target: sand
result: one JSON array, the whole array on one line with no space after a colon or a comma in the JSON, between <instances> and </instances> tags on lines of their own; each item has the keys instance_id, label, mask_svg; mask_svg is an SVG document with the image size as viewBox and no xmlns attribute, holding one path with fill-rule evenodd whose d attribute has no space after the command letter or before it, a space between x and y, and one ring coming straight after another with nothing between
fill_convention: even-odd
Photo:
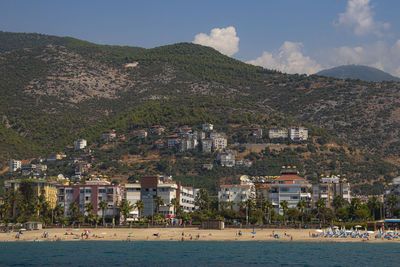
<instances>
[{"instance_id":1,"label":"sand","mask_svg":"<svg viewBox=\"0 0 400 267\"><path fill-rule=\"evenodd\" d=\"M195 228L99 228L82 228L78 229L70 228L48 228L48 229L28 231L23 231L19 239L15 238L17 232L7 233L0 233L0 242L15 241L79 241L83 240L88 241L139 241L137 240L148 241L183 241L181 240L194 242L201 241L268 241L277 242L281 241L296 242L364 242L359 238L333 238L311 237L312 234L316 234L315 229L255 229L255 235L252 229L235 229L229 228L222 230L202 230ZM367 242L399 242L400 240L391 240L375 239L374 233ZM88 238L80 236L85 230L89 230ZM272 233L280 235L279 239L273 238ZM44 232L50 233L48 237L42 237ZM238 230L242 231L242 235L238 235Z\"/></svg>"}]
</instances>

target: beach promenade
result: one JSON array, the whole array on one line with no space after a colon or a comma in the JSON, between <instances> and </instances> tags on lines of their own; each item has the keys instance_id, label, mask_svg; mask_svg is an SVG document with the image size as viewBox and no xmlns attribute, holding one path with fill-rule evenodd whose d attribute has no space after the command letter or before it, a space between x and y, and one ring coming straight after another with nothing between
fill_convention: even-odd
<instances>
[{"instance_id":1,"label":"beach promenade","mask_svg":"<svg viewBox=\"0 0 400 267\"><path fill-rule=\"evenodd\" d=\"M193 228L81 228L77 229L71 228L48 228L48 229L28 231L24 231L16 238L18 232L4 233L0 233L0 242L17 241L79 241L83 240L88 241L149 241L190 241L194 242L199 241L272 241L277 242L281 241L294 242L363 242L362 238L340 238L312 237L313 234L319 234L313 229L254 229L254 233L252 229L236 229L229 228L222 230L208 230ZM372 234L368 240L363 240L366 242L398 242L398 239L392 240L377 238Z\"/></svg>"}]
</instances>

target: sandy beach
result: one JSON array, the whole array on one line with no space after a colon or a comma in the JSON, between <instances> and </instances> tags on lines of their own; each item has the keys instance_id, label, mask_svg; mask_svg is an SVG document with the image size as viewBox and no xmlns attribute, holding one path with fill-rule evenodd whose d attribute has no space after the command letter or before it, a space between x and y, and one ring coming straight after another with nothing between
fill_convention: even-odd
<instances>
[{"instance_id":1,"label":"sandy beach","mask_svg":"<svg viewBox=\"0 0 400 267\"><path fill-rule=\"evenodd\" d=\"M199 241L263 241L314 242L364 242L359 238L334 238L312 237L312 234L316 234L315 229L255 229L255 235L252 229L235 229L229 228L222 230L208 230L193 228L81 228L77 229L71 228L48 228L48 229L28 231L23 231L19 239L15 237L18 232L6 233L0 233L0 242L17 241L82 241L80 240L90 241L171 241L190 241L194 242ZM399 242L400 240L390 240L376 239L373 233L367 242ZM274 238L272 234L278 234L281 238ZM44 233L49 233L47 237L43 237ZM86 235L81 235L85 233L85 230L89 230ZM237 233L241 230L241 235Z\"/></svg>"}]
</instances>

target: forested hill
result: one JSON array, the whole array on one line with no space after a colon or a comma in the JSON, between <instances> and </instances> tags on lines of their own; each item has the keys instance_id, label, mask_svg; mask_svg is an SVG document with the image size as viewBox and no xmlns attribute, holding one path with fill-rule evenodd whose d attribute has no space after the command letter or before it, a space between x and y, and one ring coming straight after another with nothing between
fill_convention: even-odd
<instances>
[{"instance_id":1,"label":"forested hill","mask_svg":"<svg viewBox=\"0 0 400 267\"><path fill-rule=\"evenodd\" d=\"M0 115L3 127L9 131L3 145L30 143L23 152L35 154L63 149L66 145L89 129L101 129L100 125L112 124L116 120L124 120L121 116L144 106L149 102L172 101L177 105L185 105L188 98L195 103L197 98L207 99L216 105L229 103L229 113L225 113L226 117L239 114L274 114L283 117L293 117L325 129L333 136L338 136L348 143L380 156L396 161L400 152L400 100L399 83L393 82L371 83L352 80L340 80L318 76L290 75L253 66L225 56L211 48L188 43L183 43L148 49L129 47L99 45L71 38L32 34L0 32Z\"/></svg>"},{"instance_id":2,"label":"forested hill","mask_svg":"<svg viewBox=\"0 0 400 267\"><path fill-rule=\"evenodd\" d=\"M400 78L392 76L390 74L375 68L366 66L358 65L345 65L323 70L315 74L317 75L331 77L341 79L358 79L363 81L372 82L393 81L400 82Z\"/></svg>"}]
</instances>

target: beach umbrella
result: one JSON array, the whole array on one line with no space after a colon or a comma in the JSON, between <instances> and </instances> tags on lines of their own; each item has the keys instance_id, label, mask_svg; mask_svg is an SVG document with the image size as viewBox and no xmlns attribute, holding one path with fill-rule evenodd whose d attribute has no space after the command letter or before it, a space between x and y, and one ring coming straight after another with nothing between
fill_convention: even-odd
<instances>
[{"instance_id":1,"label":"beach umbrella","mask_svg":"<svg viewBox=\"0 0 400 267\"><path fill-rule=\"evenodd\" d=\"M321 233L323 232L323 231L319 229L318 229L314 231Z\"/></svg>"},{"instance_id":2,"label":"beach umbrella","mask_svg":"<svg viewBox=\"0 0 400 267\"><path fill-rule=\"evenodd\" d=\"M374 231L367 231L368 234L374 234Z\"/></svg>"},{"instance_id":3,"label":"beach umbrella","mask_svg":"<svg viewBox=\"0 0 400 267\"><path fill-rule=\"evenodd\" d=\"M19 229L22 231L26 231L28 229L23 228Z\"/></svg>"},{"instance_id":4,"label":"beach umbrella","mask_svg":"<svg viewBox=\"0 0 400 267\"><path fill-rule=\"evenodd\" d=\"M362 228L362 226L360 225L356 225L355 228Z\"/></svg>"},{"instance_id":5,"label":"beach umbrella","mask_svg":"<svg viewBox=\"0 0 400 267\"><path fill-rule=\"evenodd\" d=\"M255 234L257 233L254 231L250 233Z\"/></svg>"}]
</instances>

